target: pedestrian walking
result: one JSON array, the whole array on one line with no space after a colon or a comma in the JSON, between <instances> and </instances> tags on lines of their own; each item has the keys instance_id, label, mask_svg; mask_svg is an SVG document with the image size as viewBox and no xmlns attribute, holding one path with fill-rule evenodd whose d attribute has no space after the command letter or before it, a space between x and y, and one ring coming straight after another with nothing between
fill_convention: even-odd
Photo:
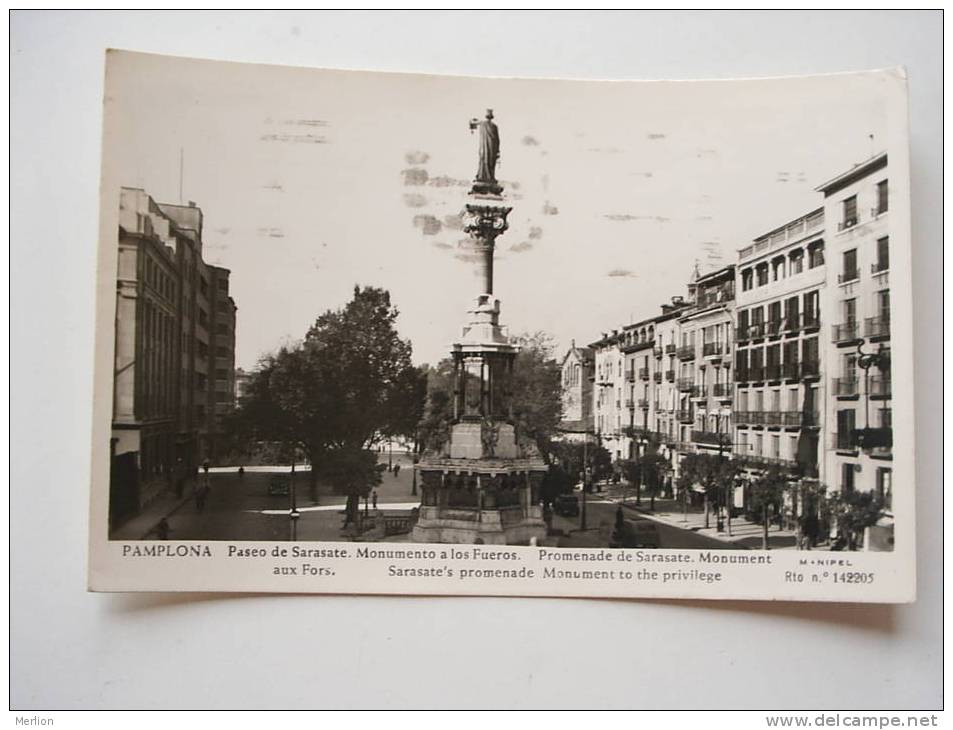
<instances>
[{"instance_id":1,"label":"pedestrian walking","mask_svg":"<svg viewBox=\"0 0 953 730\"><path fill-rule=\"evenodd\" d=\"M399 474L400 468L400 464L395 464L394 467L394 473L395 479Z\"/></svg>"},{"instance_id":2,"label":"pedestrian walking","mask_svg":"<svg viewBox=\"0 0 953 730\"><path fill-rule=\"evenodd\" d=\"M378 494L376 490L376 489L372 491L372 503L373 509L377 510L378 498Z\"/></svg>"},{"instance_id":3,"label":"pedestrian walking","mask_svg":"<svg viewBox=\"0 0 953 730\"><path fill-rule=\"evenodd\" d=\"M159 522L156 527L156 532L159 540L168 540L171 529L167 520L164 516Z\"/></svg>"}]
</instances>

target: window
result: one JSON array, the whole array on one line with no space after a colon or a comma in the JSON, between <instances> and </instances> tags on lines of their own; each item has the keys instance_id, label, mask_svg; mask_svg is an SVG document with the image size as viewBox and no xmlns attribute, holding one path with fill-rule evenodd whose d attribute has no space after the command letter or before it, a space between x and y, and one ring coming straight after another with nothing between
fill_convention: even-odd
<instances>
[{"instance_id":1,"label":"window","mask_svg":"<svg viewBox=\"0 0 953 730\"><path fill-rule=\"evenodd\" d=\"M768 319L772 326L779 326L781 322L782 303L779 300L768 305Z\"/></svg>"},{"instance_id":2,"label":"window","mask_svg":"<svg viewBox=\"0 0 953 730\"><path fill-rule=\"evenodd\" d=\"M805 365L813 365L816 371L819 360L819 345L817 336L802 341L802 359ZM817 374L815 371L813 374Z\"/></svg>"},{"instance_id":3,"label":"window","mask_svg":"<svg viewBox=\"0 0 953 730\"><path fill-rule=\"evenodd\" d=\"M753 273L751 269L744 269L741 273L742 283L742 290L746 291L750 290L753 286Z\"/></svg>"},{"instance_id":4,"label":"window","mask_svg":"<svg viewBox=\"0 0 953 730\"><path fill-rule=\"evenodd\" d=\"M835 448L840 449L852 449L855 447L854 440L854 432L856 427L855 414L855 409L843 409L837 411L837 427Z\"/></svg>"},{"instance_id":5,"label":"window","mask_svg":"<svg viewBox=\"0 0 953 730\"><path fill-rule=\"evenodd\" d=\"M889 268L889 237L884 237L877 240L877 261L872 267L872 272L877 273L885 271Z\"/></svg>"},{"instance_id":6,"label":"window","mask_svg":"<svg viewBox=\"0 0 953 730\"><path fill-rule=\"evenodd\" d=\"M781 408L781 393L780 389L773 389L771 392L771 410L774 412L780 412Z\"/></svg>"},{"instance_id":7,"label":"window","mask_svg":"<svg viewBox=\"0 0 953 730\"><path fill-rule=\"evenodd\" d=\"M757 285L758 287L766 285L768 282L768 266L765 262L756 266Z\"/></svg>"},{"instance_id":8,"label":"window","mask_svg":"<svg viewBox=\"0 0 953 730\"><path fill-rule=\"evenodd\" d=\"M758 456L762 455L763 451L763 435L760 433L756 433L755 436L754 451L754 455Z\"/></svg>"},{"instance_id":9,"label":"window","mask_svg":"<svg viewBox=\"0 0 953 730\"><path fill-rule=\"evenodd\" d=\"M747 389L743 391L739 391L738 396L738 410L743 412L748 410L748 394Z\"/></svg>"},{"instance_id":10,"label":"window","mask_svg":"<svg viewBox=\"0 0 953 730\"><path fill-rule=\"evenodd\" d=\"M876 474L876 493L884 509L888 510L892 509L892 468L878 468Z\"/></svg>"},{"instance_id":11,"label":"window","mask_svg":"<svg viewBox=\"0 0 953 730\"><path fill-rule=\"evenodd\" d=\"M796 296L788 298L785 302L785 318L788 329L796 329L799 325L799 298Z\"/></svg>"},{"instance_id":12,"label":"window","mask_svg":"<svg viewBox=\"0 0 953 730\"><path fill-rule=\"evenodd\" d=\"M819 325L819 291L813 291L803 294L803 301L804 325L806 327Z\"/></svg>"},{"instance_id":13,"label":"window","mask_svg":"<svg viewBox=\"0 0 953 730\"><path fill-rule=\"evenodd\" d=\"M796 374L790 370L796 367L799 360L798 353L798 342L795 340L784 343L784 364L789 367L788 378Z\"/></svg>"},{"instance_id":14,"label":"window","mask_svg":"<svg viewBox=\"0 0 953 730\"><path fill-rule=\"evenodd\" d=\"M798 388L795 387L788 389L788 405L787 410L794 412L800 410L799 397Z\"/></svg>"},{"instance_id":15,"label":"window","mask_svg":"<svg viewBox=\"0 0 953 730\"><path fill-rule=\"evenodd\" d=\"M846 494L854 491L855 487L855 464L851 463L843 463L841 466L841 492Z\"/></svg>"},{"instance_id":16,"label":"window","mask_svg":"<svg viewBox=\"0 0 953 730\"><path fill-rule=\"evenodd\" d=\"M878 215L887 211L888 209L888 180L883 180L877 184L877 206L874 213Z\"/></svg>"},{"instance_id":17,"label":"window","mask_svg":"<svg viewBox=\"0 0 953 730\"><path fill-rule=\"evenodd\" d=\"M748 310L742 310L738 312L738 327L739 333L743 336L747 336L747 331L749 324L749 314Z\"/></svg>"},{"instance_id":18,"label":"window","mask_svg":"<svg viewBox=\"0 0 953 730\"><path fill-rule=\"evenodd\" d=\"M803 251L799 250L792 251L790 255L790 274L795 275L801 273L803 270L804 260Z\"/></svg>"},{"instance_id":19,"label":"window","mask_svg":"<svg viewBox=\"0 0 953 730\"><path fill-rule=\"evenodd\" d=\"M877 305L878 315L882 322L889 322L890 316L890 294L889 290L883 290L878 292L877 293Z\"/></svg>"},{"instance_id":20,"label":"window","mask_svg":"<svg viewBox=\"0 0 953 730\"><path fill-rule=\"evenodd\" d=\"M854 226L857 222L857 199L855 195L848 198L843 201L843 220L841 228L844 229Z\"/></svg>"},{"instance_id":21,"label":"window","mask_svg":"<svg viewBox=\"0 0 953 730\"><path fill-rule=\"evenodd\" d=\"M780 435L771 435L771 451L770 456L776 458L780 457Z\"/></svg>"},{"instance_id":22,"label":"window","mask_svg":"<svg viewBox=\"0 0 953 730\"><path fill-rule=\"evenodd\" d=\"M845 324L852 324L856 323L856 299L847 299L842 302L842 306Z\"/></svg>"},{"instance_id":23,"label":"window","mask_svg":"<svg viewBox=\"0 0 953 730\"><path fill-rule=\"evenodd\" d=\"M824 264L824 249L823 242L812 245L809 249L809 258L808 265L810 269L815 268Z\"/></svg>"},{"instance_id":24,"label":"window","mask_svg":"<svg viewBox=\"0 0 953 730\"><path fill-rule=\"evenodd\" d=\"M784 276L784 257L777 257L772 262L772 280L775 281L781 280Z\"/></svg>"},{"instance_id":25,"label":"window","mask_svg":"<svg viewBox=\"0 0 953 730\"><path fill-rule=\"evenodd\" d=\"M859 276L857 268L857 253L856 248L843 252L843 267L841 276L838 278L840 283L856 280Z\"/></svg>"}]
</instances>

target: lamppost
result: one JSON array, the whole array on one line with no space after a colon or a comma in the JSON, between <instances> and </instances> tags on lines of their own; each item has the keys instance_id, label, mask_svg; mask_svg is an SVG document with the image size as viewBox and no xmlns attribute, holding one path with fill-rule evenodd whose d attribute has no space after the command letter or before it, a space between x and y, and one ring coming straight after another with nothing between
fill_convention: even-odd
<instances>
[{"instance_id":1,"label":"lamppost","mask_svg":"<svg viewBox=\"0 0 953 730\"><path fill-rule=\"evenodd\" d=\"M296 542L297 534L297 522L300 516L296 506L296 494L295 471L295 460L294 455L292 457L291 470L289 482L290 508L289 516L290 518L291 540Z\"/></svg>"}]
</instances>

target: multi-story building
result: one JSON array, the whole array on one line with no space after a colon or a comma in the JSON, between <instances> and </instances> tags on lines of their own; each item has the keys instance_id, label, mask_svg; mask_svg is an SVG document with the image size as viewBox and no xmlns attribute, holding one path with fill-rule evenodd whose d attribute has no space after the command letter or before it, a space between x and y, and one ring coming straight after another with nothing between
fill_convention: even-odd
<instances>
[{"instance_id":1,"label":"multi-story building","mask_svg":"<svg viewBox=\"0 0 953 730\"><path fill-rule=\"evenodd\" d=\"M114 386L110 517L115 522L129 516L177 483L211 455L208 434L216 431L210 404L215 402L214 380L210 379L210 335L215 326L210 300L210 269L202 260L202 211L193 204L186 206L158 204L141 189L122 188L120 192ZM223 359L231 373L234 368L234 301L220 306L222 321L230 324L229 352Z\"/></svg>"},{"instance_id":2,"label":"multi-story building","mask_svg":"<svg viewBox=\"0 0 953 730\"><path fill-rule=\"evenodd\" d=\"M792 478L822 479L823 449L819 447L819 436L822 432L825 388L820 376L823 371L823 354L819 342L823 319L821 301L826 282L824 209L818 208L763 235L739 251L735 319L735 342L734 455L751 473L773 463L791 469ZM792 492L788 506L789 515L796 518L799 508Z\"/></svg>"},{"instance_id":3,"label":"multi-story building","mask_svg":"<svg viewBox=\"0 0 953 730\"><path fill-rule=\"evenodd\" d=\"M214 460L224 454L225 445L223 441L223 418L234 410L236 400L235 385L235 332L237 307L229 293L229 269L214 266L208 266L212 296L211 300L212 340L210 350L210 360L214 381L210 390L210 400L208 404L209 420L209 458Z\"/></svg>"},{"instance_id":4,"label":"multi-story building","mask_svg":"<svg viewBox=\"0 0 953 730\"><path fill-rule=\"evenodd\" d=\"M566 440L579 441L591 438L593 433L593 400L592 396L593 386L594 357L592 349L587 347L577 347L574 340L561 363L562 386L561 390L562 408L562 418L559 429Z\"/></svg>"},{"instance_id":5,"label":"multi-story building","mask_svg":"<svg viewBox=\"0 0 953 730\"><path fill-rule=\"evenodd\" d=\"M628 458L628 441L623 430L629 421L623 398L625 389L624 360L622 349L624 335L617 329L609 333L602 333L600 340L590 344L594 357L593 406L594 429L596 437L603 447L607 449L614 460Z\"/></svg>"},{"instance_id":6,"label":"multi-story building","mask_svg":"<svg viewBox=\"0 0 953 730\"><path fill-rule=\"evenodd\" d=\"M825 445L826 481L833 492L875 492L885 515L865 536L865 549L892 549L893 538L889 256L890 252L888 161L884 152L841 174L816 189L824 195L824 215L828 260L822 308L831 323L828 336L824 338L826 381L825 415L829 440Z\"/></svg>"},{"instance_id":7,"label":"multi-story building","mask_svg":"<svg viewBox=\"0 0 953 730\"><path fill-rule=\"evenodd\" d=\"M733 383L731 376L732 338L735 292L735 265L730 265L701 276L694 276L688 290L694 305L679 317L679 346L676 352L678 367L676 384L679 393L676 417L678 424L677 450L682 454L695 452L718 454L727 458L731 451L731 422Z\"/></svg>"},{"instance_id":8,"label":"multi-story building","mask_svg":"<svg viewBox=\"0 0 953 730\"><path fill-rule=\"evenodd\" d=\"M679 368L678 349L681 340L679 318L693 304L680 296L672 297L671 304L662 305L662 314L654 320L655 328L655 342L653 350L656 370L653 376L654 392L651 401L650 417L654 426L656 440L664 446L667 454L674 451L680 436L679 412L680 394L678 379Z\"/></svg>"}]
</instances>

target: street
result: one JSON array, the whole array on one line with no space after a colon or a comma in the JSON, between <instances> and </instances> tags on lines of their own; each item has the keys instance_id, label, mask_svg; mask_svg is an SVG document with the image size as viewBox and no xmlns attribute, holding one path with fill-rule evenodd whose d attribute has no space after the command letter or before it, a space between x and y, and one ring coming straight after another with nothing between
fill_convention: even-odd
<instances>
[{"instance_id":1,"label":"street","mask_svg":"<svg viewBox=\"0 0 953 730\"><path fill-rule=\"evenodd\" d=\"M553 526L558 529L563 529L567 536L561 539L560 545L571 546L599 546L606 545L614 523L618 504L599 495L592 495L587 498L586 506L587 518L587 529L585 533L576 532L570 535L569 530L578 530L580 523L579 518L554 517ZM658 531L660 548L675 549L744 549L742 546L715 539L687 529L683 529L657 520L652 520ZM650 517L626 508L625 517L629 520L648 520Z\"/></svg>"}]
</instances>

